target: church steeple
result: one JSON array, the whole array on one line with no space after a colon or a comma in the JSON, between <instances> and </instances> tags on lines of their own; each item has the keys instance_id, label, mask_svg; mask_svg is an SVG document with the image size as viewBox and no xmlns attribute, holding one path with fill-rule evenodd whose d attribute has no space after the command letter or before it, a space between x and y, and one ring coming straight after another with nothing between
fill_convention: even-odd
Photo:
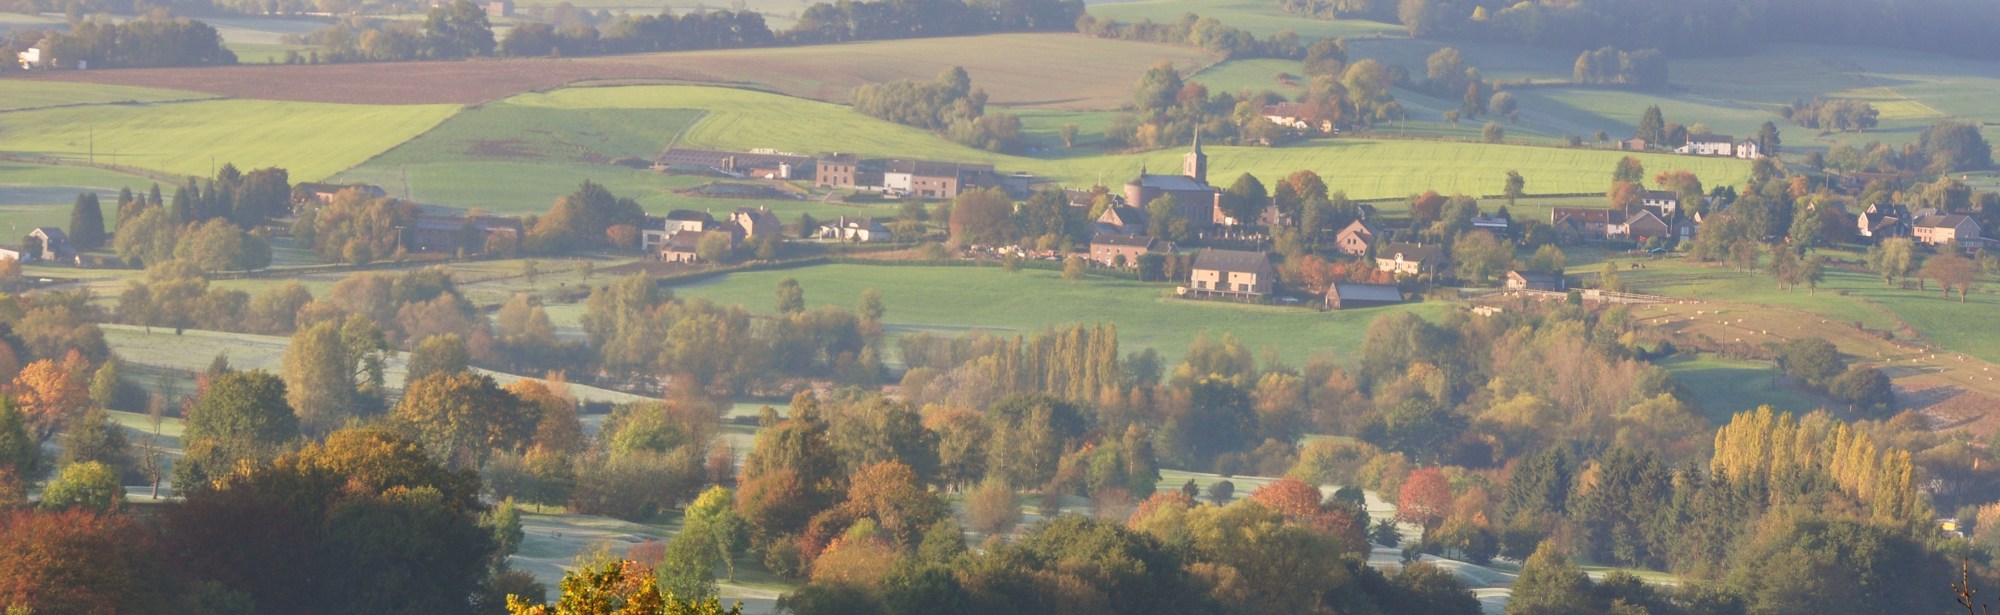
<instances>
[{"instance_id":1,"label":"church steeple","mask_svg":"<svg viewBox=\"0 0 2000 615\"><path fill-rule=\"evenodd\" d=\"M1184 155L1183 175L1192 178L1197 182L1206 185L1207 157L1201 148L1200 139L1200 130L1198 129L1194 132L1193 144L1190 151Z\"/></svg>"}]
</instances>

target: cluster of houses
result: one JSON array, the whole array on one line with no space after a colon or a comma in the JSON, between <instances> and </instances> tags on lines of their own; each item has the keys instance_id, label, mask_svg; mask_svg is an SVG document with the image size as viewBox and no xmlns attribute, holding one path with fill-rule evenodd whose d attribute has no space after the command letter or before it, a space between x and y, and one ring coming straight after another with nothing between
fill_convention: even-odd
<instances>
[{"instance_id":1,"label":"cluster of houses","mask_svg":"<svg viewBox=\"0 0 2000 615\"><path fill-rule=\"evenodd\" d=\"M63 230L56 227L36 227L25 236L25 245L19 249L0 247L0 260L12 259L22 263L43 262L43 263L81 265L83 261L80 254L74 248Z\"/></svg>"},{"instance_id":2,"label":"cluster of houses","mask_svg":"<svg viewBox=\"0 0 2000 615\"><path fill-rule=\"evenodd\" d=\"M646 216L641 229L641 249L648 255L667 262L686 263L702 262L699 250L701 240L711 235L727 238L729 250L735 250L745 242L765 237L782 237L782 222L770 209L763 207L742 207L733 211L724 219L718 220L706 212L687 210L674 210L663 216Z\"/></svg>"},{"instance_id":3,"label":"cluster of houses","mask_svg":"<svg viewBox=\"0 0 2000 615\"><path fill-rule=\"evenodd\" d=\"M1693 239L1701 222L1701 215L1686 212L1677 193L1659 190L1642 191L1637 202L1625 207L1556 207L1551 210L1551 227L1566 240L1629 241L1639 243L1655 239L1672 242Z\"/></svg>"},{"instance_id":4,"label":"cluster of houses","mask_svg":"<svg viewBox=\"0 0 2000 615\"><path fill-rule=\"evenodd\" d=\"M1754 138L1738 140L1729 135L1715 134L1689 134L1681 145L1673 146L1671 151L1680 154L1706 156L1731 157L1748 160L1754 160L1766 158L1768 154L1763 151L1760 143ZM1628 151L1650 151L1656 148L1665 149L1667 144L1654 143L1639 137L1617 142L1618 149Z\"/></svg>"},{"instance_id":5,"label":"cluster of houses","mask_svg":"<svg viewBox=\"0 0 2000 615\"><path fill-rule=\"evenodd\" d=\"M1983 230L1977 220L1968 215L1947 213L1931 208L1911 209L1905 205L1893 204L1873 204L1856 217L1856 235L1875 241L1898 237L1908 237L1921 244L1934 247L1953 245L1984 248L1990 241L1983 237Z\"/></svg>"}]
</instances>

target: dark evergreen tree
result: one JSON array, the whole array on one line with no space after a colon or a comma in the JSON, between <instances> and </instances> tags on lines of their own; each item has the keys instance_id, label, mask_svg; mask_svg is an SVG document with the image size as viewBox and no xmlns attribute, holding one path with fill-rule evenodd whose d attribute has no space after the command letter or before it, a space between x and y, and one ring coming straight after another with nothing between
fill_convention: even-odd
<instances>
[{"instance_id":1,"label":"dark evergreen tree","mask_svg":"<svg viewBox=\"0 0 2000 615\"><path fill-rule=\"evenodd\" d=\"M106 238L106 229L98 196L94 193L87 192L78 194L71 213L68 233L71 244L78 251L93 250L103 246Z\"/></svg>"}]
</instances>

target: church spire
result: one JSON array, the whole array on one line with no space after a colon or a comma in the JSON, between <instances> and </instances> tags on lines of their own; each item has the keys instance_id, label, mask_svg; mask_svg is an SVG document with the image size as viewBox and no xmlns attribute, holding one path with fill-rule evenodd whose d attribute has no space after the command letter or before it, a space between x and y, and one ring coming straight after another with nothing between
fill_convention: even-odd
<instances>
[{"instance_id":1,"label":"church spire","mask_svg":"<svg viewBox=\"0 0 2000 615\"><path fill-rule=\"evenodd\" d=\"M1183 174L1206 186L1207 157L1200 147L1200 132L1198 128L1194 134L1193 144L1190 151L1184 157Z\"/></svg>"}]
</instances>

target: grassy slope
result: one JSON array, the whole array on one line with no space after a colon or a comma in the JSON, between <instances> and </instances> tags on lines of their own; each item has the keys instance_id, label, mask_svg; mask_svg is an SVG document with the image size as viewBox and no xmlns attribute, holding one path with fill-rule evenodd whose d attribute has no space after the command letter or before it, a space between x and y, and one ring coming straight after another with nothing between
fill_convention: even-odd
<instances>
[{"instance_id":1,"label":"grassy slope","mask_svg":"<svg viewBox=\"0 0 2000 615\"><path fill-rule=\"evenodd\" d=\"M231 162L244 169L275 165L288 168L294 181L317 180L356 165L439 124L458 109L451 105L372 106L239 100L216 100L161 104L73 107L0 114L0 132L8 135L4 147L7 152L81 159L94 147L98 159L116 155L117 163L179 174L208 176L212 164Z\"/></svg>"},{"instance_id":2,"label":"grassy slope","mask_svg":"<svg viewBox=\"0 0 2000 615\"><path fill-rule=\"evenodd\" d=\"M798 269L734 274L674 288L677 294L745 305L753 310L768 311L776 282L789 276L800 281L809 305L853 306L866 287L879 290L888 309L886 321L896 331L932 330L950 333L974 328L1024 332L1064 323L1116 323L1124 349L1157 348L1173 365L1198 333L1233 334L1254 350L1276 347L1285 359L1296 363L1320 351L1346 357L1358 349L1365 326L1377 316L1404 308L1435 319L1450 307L1439 303L1327 313L1305 309L1174 300L1169 286L1092 278L1084 282L1066 283L1053 271L1024 270L1010 275L998 268L925 267L830 265Z\"/></svg>"},{"instance_id":3,"label":"grassy slope","mask_svg":"<svg viewBox=\"0 0 2000 615\"><path fill-rule=\"evenodd\" d=\"M657 109L696 108L711 112L684 134L683 144L724 148L774 148L804 153L840 151L883 157L904 156L946 160L991 162L1007 170L1023 170L1070 183L1087 184L1104 177L1110 184L1135 175L1141 168L1178 169L1182 151L1164 150L1134 154L1042 159L995 154L954 144L918 129L864 118L841 106L743 90L686 86L637 86L606 89L575 88L512 98L514 104L570 109L599 108ZM1542 193L1602 191L1606 176L1622 152L1433 142L1338 139L1312 141L1280 148L1210 147L1211 176L1219 181L1245 171L1271 178L1302 168L1316 170L1335 188L1354 198L1399 197L1428 189L1475 194L1497 192L1507 169L1526 174L1532 191ZM1663 155L1641 155L1650 171L1685 169L1733 183L1747 176L1747 165L1739 161ZM1072 155L1059 149L1049 156Z\"/></svg>"},{"instance_id":4,"label":"grassy slope","mask_svg":"<svg viewBox=\"0 0 2000 615\"><path fill-rule=\"evenodd\" d=\"M143 193L151 180L88 167L55 166L0 162L0 231L11 237L18 237L34 227L51 225L67 228L71 207L77 194L86 191L98 193L108 225L114 224L116 195L119 188L130 187L137 193Z\"/></svg>"},{"instance_id":5,"label":"grassy slope","mask_svg":"<svg viewBox=\"0 0 2000 615\"><path fill-rule=\"evenodd\" d=\"M1766 405L1782 411L1803 412L1818 408L1817 404L1774 384L1781 374L1776 366L1766 362L1730 360L1705 355L1698 357L1675 357L1659 362L1693 393L1695 400L1712 424L1724 424L1736 413Z\"/></svg>"}]
</instances>

